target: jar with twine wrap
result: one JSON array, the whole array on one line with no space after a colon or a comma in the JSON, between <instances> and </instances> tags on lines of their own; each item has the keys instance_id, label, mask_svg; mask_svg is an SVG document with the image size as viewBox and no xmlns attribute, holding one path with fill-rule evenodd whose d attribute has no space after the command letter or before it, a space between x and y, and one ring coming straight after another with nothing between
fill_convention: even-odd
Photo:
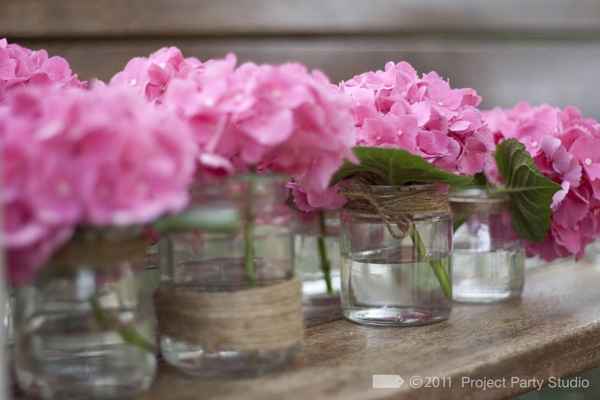
<instances>
[{"instance_id":1,"label":"jar with twine wrap","mask_svg":"<svg viewBox=\"0 0 600 400\"><path fill-rule=\"evenodd\" d=\"M131 236L129 232L80 232L70 241L39 271L37 279L30 285L16 290L15 349L15 367L18 384L27 393L36 398L85 398L93 394L103 398L125 398L134 397L150 388L156 372L155 320L149 295L144 290L140 279L147 243L138 236Z\"/></svg>"},{"instance_id":2,"label":"jar with twine wrap","mask_svg":"<svg viewBox=\"0 0 600 400\"><path fill-rule=\"evenodd\" d=\"M213 215L236 216L240 224L229 224L230 230L191 229L170 234L162 238L159 248L160 265L162 277L161 285L154 295L161 337L161 351L166 361L184 372L205 376L244 376L261 374L282 368L293 361L302 348L303 334L303 323L300 282L294 277L291 223L292 214L286 204L285 178L270 176L233 177L220 184L194 188L190 209L196 209Z\"/></svg>"},{"instance_id":3,"label":"jar with twine wrap","mask_svg":"<svg viewBox=\"0 0 600 400\"><path fill-rule=\"evenodd\" d=\"M356 180L350 180L343 185L342 190L348 201L341 214L342 290L341 294L343 314L348 320L367 325L392 326L423 325L448 319L451 309L452 288L450 266L450 255L452 248L452 226L449 211L447 186L440 184L427 184L396 186L370 185Z\"/></svg>"},{"instance_id":4,"label":"jar with twine wrap","mask_svg":"<svg viewBox=\"0 0 600 400\"><path fill-rule=\"evenodd\" d=\"M470 303L492 303L520 297L523 291L525 276L525 257L523 245L512 227L512 220L510 212L510 200L507 194L498 192L489 192L481 188L470 188L450 193L450 202L454 223L453 278L453 292L455 301Z\"/></svg>"}]
</instances>

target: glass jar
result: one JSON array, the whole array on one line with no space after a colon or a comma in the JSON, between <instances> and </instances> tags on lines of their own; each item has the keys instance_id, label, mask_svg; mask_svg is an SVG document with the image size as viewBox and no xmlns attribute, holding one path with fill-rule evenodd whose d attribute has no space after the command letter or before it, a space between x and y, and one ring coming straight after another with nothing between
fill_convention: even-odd
<instances>
[{"instance_id":1,"label":"glass jar","mask_svg":"<svg viewBox=\"0 0 600 400\"><path fill-rule=\"evenodd\" d=\"M340 229L339 212L335 211L316 211L311 213L298 212L297 227L294 233L294 264L296 273L302 281L303 299L304 303L335 303L339 304L340 276L340 261L339 238Z\"/></svg>"},{"instance_id":2,"label":"glass jar","mask_svg":"<svg viewBox=\"0 0 600 400\"><path fill-rule=\"evenodd\" d=\"M292 362L302 348L303 329L300 282L294 278L291 224L293 216L286 204L285 178L270 176L246 176L230 179L222 183L195 188L192 193L192 202L186 214L198 222L199 226L168 235L161 240L160 249L161 285L155 297L161 337L161 350L164 358L170 364L189 374L204 376L241 376L258 375L282 368Z\"/></svg>"},{"instance_id":3,"label":"glass jar","mask_svg":"<svg viewBox=\"0 0 600 400\"><path fill-rule=\"evenodd\" d=\"M588 261L592 263L597 264L600 262L600 240L595 240L595 241L589 244L586 248L585 253L585 257L586 261ZM531 266L531 261L530 263L528 259L527 262L527 267Z\"/></svg>"},{"instance_id":4,"label":"glass jar","mask_svg":"<svg viewBox=\"0 0 600 400\"><path fill-rule=\"evenodd\" d=\"M155 376L156 366L154 328L150 307L150 298L141 288L136 270L145 250L143 242L122 240L114 242L96 241L80 245L69 245L45 267L32 285L18 289L15 315L16 335L15 366L18 385L31 397L46 399L117 399L133 397L149 388Z\"/></svg>"},{"instance_id":5,"label":"glass jar","mask_svg":"<svg viewBox=\"0 0 600 400\"><path fill-rule=\"evenodd\" d=\"M8 310L4 307L0 312L0 317L2 318L4 326L0 330L0 343L3 343L0 347L0 399L11 399L8 393L7 385L9 370L8 366L11 366L12 354L11 355L12 346L8 344L8 335L6 323ZM0 275L0 304L5 304L8 300L9 296L7 287L8 287L4 279L4 275ZM5 268L2 259L0 259L0 268ZM12 316L10 316L10 328L12 331Z\"/></svg>"},{"instance_id":6,"label":"glass jar","mask_svg":"<svg viewBox=\"0 0 600 400\"><path fill-rule=\"evenodd\" d=\"M390 186L370 186L346 192L349 202L341 213L342 305L344 317L359 324L382 326L410 326L428 324L448 319L451 309L451 282L450 259L452 244L451 219L448 211L447 186L429 185Z\"/></svg>"},{"instance_id":7,"label":"glass jar","mask_svg":"<svg viewBox=\"0 0 600 400\"><path fill-rule=\"evenodd\" d=\"M4 344L7 348L7 353L10 354L14 343L14 317L15 299L12 288L6 287L5 296L3 297L1 302L2 306L2 327L4 334Z\"/></svg>"},{"instance_id":8,"label":"glass jar","mask_svg":"<svg viewBox=\"0 0 600 400\"><path fill-rule=\"evenodd\" d=\"M507 195L491 194L483 189L472 188L452 193L450 197L451 208L454 218L453 283L454 301L473 303L490 303L520 297L522 293L524 284L525 257L523 247L512 227L512 221L509 208L509 199Z\"/></svg>"}]
</instances>

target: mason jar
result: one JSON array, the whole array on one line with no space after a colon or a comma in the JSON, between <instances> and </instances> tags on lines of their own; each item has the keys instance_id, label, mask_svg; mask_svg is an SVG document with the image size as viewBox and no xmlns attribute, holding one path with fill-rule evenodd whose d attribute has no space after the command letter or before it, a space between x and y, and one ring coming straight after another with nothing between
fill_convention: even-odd
<instances>
[{"instance_id":1,"label":"mason jar","mask_svg":"<svg viewBox=\"0 0 600 400\"><path fill-rule=\"evenodd\" d=\"M471 188L451 193L450 198L451 208L454 218L453 285L454 301L470 303L491 303L520 297L523 291L525 276L525 254L522 243L518 238L512 226L509 198L506 194L490 193L484 189Z\"/></svg>"},{"instance_id":2,"label":"mason jar","mask_svg":"<svg viewBox=\"0 0 600 400\"><path fill-rule=\"evenodd\" d=\"M285 178L271 176L246 176L229 179L222 183L195 187L192 192L192 202L185 214L198 224L162 238L159 250L161 273L161 284L155 296L155 302L161 335L161 351L166 361L186 373L204 376L240 376L259 375L285 367L294 360L302 348L303 326L300 282L294 276L291 224L293 217L286 203Z\"/></svg>"},{"instance_id":3,"label":"mason jar","mask_svg":"<svg viewBox=\"0 0 600 400\"><path fill-rule=\"evenodd\" d=\"M590 262L596 264L600 261L600 240L595 240L595 241L591 243L586 247L585 254L585 259ZM532 264L531 263L529 259L525 262L527 263L527 267L528 267Z\"/></svg>"},{"instance_id":4,"label":"mason jar","mask_svg":"<svg viewBox=\"0 0 600 400\"><path fill-rule=\"evenodd\" d=\"M8 355L12 352L12 347L14 344L14 318L15 298L13 289L5 285L5 293L1 300L2 313L0 315L2 315L2 327L4 334L4 344Z\"/></svg>"},{"instance_id":5,"label":"mason jar","mask_svg":"<svg viewBox=\"0 0 600 400\"><path fill-rule=\"evenodd\" d=\"M156 372L155 340L150 298L141 285L138 273L145 250L145 242L137 240L115 239L72 242L45 266L31 285L16 290L15 324L16 328L15 370L18 384L29 396L46 399L117 399L134 397L150 387Z\"/></svg>"},{"instance_id":6,"label":"mason jar","mask_svg":"<svg viewBox=\"0 0 600 400\"><path fill-rule=\"evenodd\" d=\"M448 204L447 186L428 184L424 185L390 186L352 186L343 192L349 200L341 214L342 306L344 317L359 324L382 326L406 326L423 325L445 320L449 317L452 304L451 269L452 232Z\"/></svg>"},{"instance_id":7,"label":"mason jar","mask_svg":"<svg viewBox=\"0 0 600 400\"><path fill-rule=\"evenodd\" d=\"M9 368L12 364L12 340L14 337L12 333L13 328L12 311L13 307L7 308L6 304L9 298L7 281L6 283L4 276L0 276L0 304L2 304L2 310L0 310L0 315L3 321L3 325L0 329L0 343L3 343L0 347L0 398L10 399L8 390L7 389L8 378L10 369ZM0 268L5 268L2 260L0 258ZM10 334L10 340L8 337Z\"/></svg>"},{"instance_id":8,"label":"mason jar","mask_svg":"<svg viewBox=\"0 0 600 400\"><path fill-rule=\"evenodd\" d=\"M294 263L297 275L302 281L304 303L314 301L318 303L327 301L334 302L339 298L340 282L340 255L339 244L340 224L338 211L316 211L311 213L297 212L297 220L294 232Z\"/></svg>"}]
</instances>

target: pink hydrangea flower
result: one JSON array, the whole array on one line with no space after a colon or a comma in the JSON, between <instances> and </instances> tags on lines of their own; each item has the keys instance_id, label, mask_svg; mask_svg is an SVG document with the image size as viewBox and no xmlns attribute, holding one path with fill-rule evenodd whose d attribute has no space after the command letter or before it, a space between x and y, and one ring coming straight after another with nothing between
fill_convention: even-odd
<instances>
[{"instance_id":1,"label":"pink hydrangea flower","mask_svg":"<svg viewBox=\"0 0 600 400\"><path fill-rule=\"evenodd\" d=\"M152 105L127 89L99 87L90 90L68 89L45 86L30 86L7 92L4 107L0 108L0 153L4 167L2 171L3 187L0 197L4 210L3 224L5 245L8 251L9 274L13 283L21 283L32 276L57 247L63 244L77 225L118 226L149 223L164 213L178 211L187 204L187 188L193 177L196 151L195 142L186 124L174 115Z\"/></svg>"},{"instance_id":2,"label":"pink hydrangea flower","mask_svg":"<svg viewBox=\"0 0 600 400\"><path fill-rule=\"evenodd\" d=\"M545 104L540 106L534 107L525 102L520 102L513 109L505 110L498 108L484 112L484 117L491 131L497 136L496 139L513 138L518 140L525 145L526 149L532 156L536 156L541 150L542 139L549 135L557 135L561 125L559 109Z\"/></svg>"},{"instance_id":3,"label":"pink hydrangea flower","mask_svg":"<svg viewBox=\"0 0 600 400\"><path fill-rule=\"evenodd\" d=\"M295 187L306 193L306 202L313 208L329 208L338 206L340 199L335 190L329 191L328 186L330 178L345 159L354 159L351 149L355 142L354 129L351 115L349 98L342 93L319 71L308 72L301 64L259 65L247 63L236 68L236 57L230 54L223 59L208 61L186 79L174 79L165 93L163 100L166 107L172 108L191 124L201 149L199 160L205 170L230 174L252 170L273 172L292 176Z\"/></svg>"},{"instance_id":4,"label":"pink hydrangea flower","mask_svg":"<svg viewBox=\"0 0 600 400\"><path fill-rule=\"evenodd\" d=\"M333 210L340 209L346 204L346 199L343 195L339 193L339 189L338 185L325 190L313 192L308 192L300 185L292 181L288 183L294 203L299 210L306 213L310 213L316 210Z\"/></svg>"},{"instance_id":5,"label":"pink hydrangea flower","mask_svg":"<svg viewBox=\"0 0 600 400\"><path fill-rule=\"evenodd\" d=\"M454 89L434 71L420 77L411 65L405 62L396 63L388 62L383 71L367 72L341 83L341 89L353 98L353 114L358 133L358 144L366 146L401 148L419 156L444 169L461 174L473 175L484 170L492 161L491 154L494 146L493 138L483 122L482 116L477 108L481 100L473 89Z\"/></svg>"},{"instance_id":6,"label":"pink hydrangea flower","mask_svg":"<svg viewBox=\"0 0 600 400\"><path fill-rule=\"evenodd\" d=\"M129 86L136 89L150 101L160 102L163 95L171 81L176 78L185 79L193 72L202 67L201 61L193 57L185 58L179 49L175 47L166 47L160 49L153 53L148 57L136 57L130 60L123 70L114 75L110 81L110 85L115 86Z\"/></svg>"},{"instance_id":7,"label":"pink hydrangea flower","mask_svg":"<svg viewBox=\"0 0 600 400\"><path fill-rule=\"evenodd\" d=\"M2 101L7 91L12 88L27 84L55 84L61 86L82 86L85 84L78 80L76 75L73 74L68 63L64 58L56 56L49 57L45 49L36 51L25 48L16 44L9 44L6 39L0 39L0 102Z\"/></svg>"},{"instance_id":8,"label":"pink hydrangea flower","mask_svg":"<svg viewBox=\"0 0 600 400\"><path fill-rule=\"evenodd\" d=\"M586 246L600 236L600 159L594 149L600 146L600 124L594 120L584 118L578 110L570 106L563 110L548 105L532 106L526 103L520 103L511 109L503 110L498 108L484 113L486 120L498 143L507 138L515 138L524 144L533 157L540 171L546 176L561 185L561 190L554 195L552 205L552 222L550 231L545 241L541 243L527 243L527 249L530 254L540 256L548 261L569 255L582 256Z\"/></svg>"}]
</instances>

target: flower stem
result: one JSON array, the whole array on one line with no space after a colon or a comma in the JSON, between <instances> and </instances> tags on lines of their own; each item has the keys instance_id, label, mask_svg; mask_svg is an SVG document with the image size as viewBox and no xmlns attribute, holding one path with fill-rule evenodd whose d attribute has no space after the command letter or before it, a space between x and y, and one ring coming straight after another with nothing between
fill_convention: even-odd
<instances>
[{"instance_id":1,"label":"flower stem","mask_svg":"<svg viewBox=\"0 0 600 400\"><path fill-rule=\"evenodd\" d=\"M333 294L333 289L331 273L331 264L328 256L327 251L325 240L327 234L326 229L325 213L322 211L318 211L319 225L318 248L320 260L320 266L326 285L327 294Z\"/></svg>"},{"instance_id":2,"label":"flower stem","mask_svg":"<svg viewBox=\"0 0 600 400\"><path fill-rule=\"evenodd\" d=\"M452 286L447 267L447 261L442 259L438 260L431 260L429 256L425 245L415 225L412 223L409 230L411 238L416 249L418 257L425 260L429 259L429 263L433 271L436 276L444 294L448 299L452 299Z\"/></svg>"},{"instance_id":3,"label":"flower stem","mask_svg":"<svg viewBox=\"0 0 600 400\"><path fill-rule=\"evenodd\" d=\"M103 308L96 296L90 298L90 304L97 322L105 329L116 330L124 341L125 342L133 346L138 347L149 352L154 353L157 351L156 346L148 340L140 333L136 329L132 324L124 324L117 318L111 315Z\"/></svg>"},{"instance_id":4,"label":"flower stem","mask_svg":"<svg viewBox=\"0 0 600 400\"><path fill-rule=\"evenodd\" d=\"M253 202L255 188L254 185L254 181L252 177L250 177L248 183L247 197L245 203L243 229L244 251L244 266L246 277L251 287L256 285L255 258L254 231L255 223L254 206Z\"/></svg>"}]
</instances>

